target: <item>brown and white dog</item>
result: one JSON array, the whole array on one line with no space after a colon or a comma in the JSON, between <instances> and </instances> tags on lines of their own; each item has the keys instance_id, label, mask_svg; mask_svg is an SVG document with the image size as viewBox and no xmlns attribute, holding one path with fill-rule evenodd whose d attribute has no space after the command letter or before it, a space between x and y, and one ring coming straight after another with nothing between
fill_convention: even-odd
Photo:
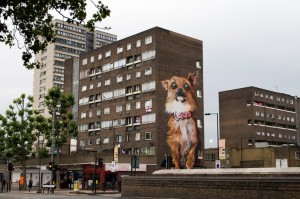
<instances>
[{"instance_id":1,"label":"brown and white dog","mask_svg":"<svg viewBox=\"0 0 300 199\"><path fill-rule=\"evenodd\" d=\"M197 82L198 76L198 72L193 73L189 73L187 78L182 77L174 76L169 80L165 80L161 82L164 88L167 92L167 97L165 107L166 112L170 114L168 123L169 129L167 142L171 149L172 153L173 162L176 169L185 168L189 169L193 168L195 161L195 152L197 147L198 141L198 132L196 124L196 120L192 117L193 113L196 109L196 103L194 97L194 87Z\"/></svg>"}]
</instances>

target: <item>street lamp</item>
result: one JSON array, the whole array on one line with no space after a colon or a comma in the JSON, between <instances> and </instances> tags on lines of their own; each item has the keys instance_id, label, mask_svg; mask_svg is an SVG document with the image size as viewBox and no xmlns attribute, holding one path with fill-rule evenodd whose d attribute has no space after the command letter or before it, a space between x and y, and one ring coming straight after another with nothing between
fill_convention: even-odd
<instances>
[{"instance_id":1,"label":"street lamp","mask_svg":"<svg viewBox=\"0 0 300 199\"><path fill-rule=\"evenodd\" d=\"M56 117L55 119L56 110L55 106L52 106L52 132L51 139L52 137L51 152L51 161L54 166L53 150L54 152L54 139L55 125L55 121ZM55 170L50 171L52 172L51 177L51 185L53 185L53 178L54 173L53 171ZM54 189L55 188L51 187L52 191L52 193L54 193Z\"/></svg>"},{"instance_id":2,"label":"street lamp","mask_svg":"<svg viewBox=\"0 0 300 199\"><path fill-rule=\"evenodd\" d=\"M219 118L218 113L205 113L206 116L215 115L217 116L217 150L218 148L217 155L217 160L220 160L219 153L219 138L220 140L219 131Z\"/></svg>"}]
</instances>

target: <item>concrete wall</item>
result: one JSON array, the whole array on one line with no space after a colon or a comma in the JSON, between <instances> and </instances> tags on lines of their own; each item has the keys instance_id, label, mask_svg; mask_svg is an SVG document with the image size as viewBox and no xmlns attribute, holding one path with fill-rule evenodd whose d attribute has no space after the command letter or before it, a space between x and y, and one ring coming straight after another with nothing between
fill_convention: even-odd
<instances>
[{"instance_id":1,"label":"concrete wall","mask_svg":"<svg viewBox=\"0 0 300 199\"><path fill-rule=\"evenodd\" d=\"M298 199L300 192L300 168L292 169L290 168L281 170L279 169L214 169L192 170L164 170L159 171L158 175L148 176L130 176L122 178L122 198L133 197L133 198L144 197L167 198L184 198L182 199L195 198L224 199L233 198L254 199Z\"/></svg>"}]
</instances>

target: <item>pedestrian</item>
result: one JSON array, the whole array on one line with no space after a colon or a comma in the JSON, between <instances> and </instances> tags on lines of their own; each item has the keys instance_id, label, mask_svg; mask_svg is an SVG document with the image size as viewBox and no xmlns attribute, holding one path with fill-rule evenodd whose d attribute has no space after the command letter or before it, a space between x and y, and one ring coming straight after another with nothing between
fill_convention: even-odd
<instances>
[{"instance_id":1,"label":"pedestrian","mask_svg":"<svg viewBox=\"0 0 300 199\"><path fill-rule=\"evenodd\" d=\"M93 181L94 180L90 179L88 181L88 189L91 189L92 191L92 185Z\"/></svg>"},{"instance_id":2,"label":"pedestrian","mask_svg":"<svg viewBox=\"0 0 300 199\"><path fill-rule=\"evenodd\" d=\"M29 193L31 189L32 188L33 182L31 178L30 177L29 184Z\"/></svg>"},{"instance_id":3,"label":"pedestrian","mask_svg":"<svg viewBox=\"0 0 300 199\"><path fill-rule=\"evenodd\" d=\"M6 181L5 178L3 178L2 183L2 193L3 191L4 190L5 190Z\"/></svg>"}]
</instances>

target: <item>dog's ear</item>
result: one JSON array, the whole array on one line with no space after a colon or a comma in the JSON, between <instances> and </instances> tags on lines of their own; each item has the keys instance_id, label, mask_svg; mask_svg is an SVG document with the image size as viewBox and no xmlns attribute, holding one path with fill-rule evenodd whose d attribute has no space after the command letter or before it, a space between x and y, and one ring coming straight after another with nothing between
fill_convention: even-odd
<instances>
[{"instance_id":1,"label":"dog's ear","mask_svg":"<svg viewBox=\"0 0 300 199\"><path fill-rule=\"evenodd\" d=\"M193 86L195 86L198 82L198 71L197 71L193 73L189 73L188 75L188 79L192 85Z\"/></svg>"},{"instance_id":2,"label":"dog's ear","mask_svg":"<svg viewBox=\"0 0 300 199\"><path fill-rule=\"evenodd\" d=\"M162 85L167 92L168 90L168 86L169 80L163 80L165 81L161 81Z\"/></svg>"}]
</instances>

